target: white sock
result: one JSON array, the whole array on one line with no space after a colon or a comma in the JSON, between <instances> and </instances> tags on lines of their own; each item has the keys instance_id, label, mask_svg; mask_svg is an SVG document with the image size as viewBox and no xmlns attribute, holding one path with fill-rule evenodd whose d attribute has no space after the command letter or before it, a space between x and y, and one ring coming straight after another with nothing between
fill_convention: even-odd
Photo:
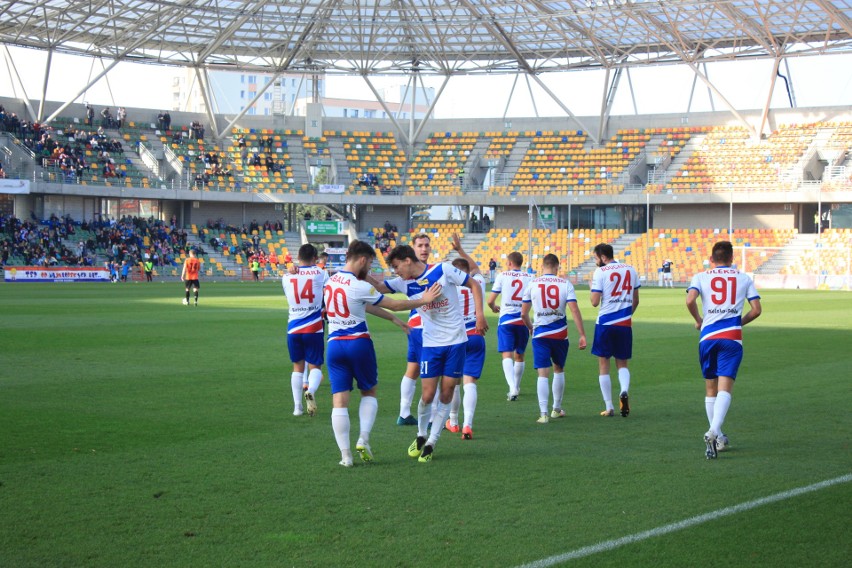
<instances>
[{"instance_id":1,"label":"white sock","mask_svg":"<svg viewBox=\"0 0 852 568\"><path fill-rule=\"evenodd\" d=\"M432 406L430 403L425 403L421 397L418 404L418 437L426 437L428 432L428 423L431 416Z\"/></svg>"},{"instance_id":2,"label":"white sock","mask_svg":"<svg viewBox=\"0 0 852 568\"><path fill-rule=\"evenodd\" d=\"M322 379L322 371L319 369L310 369L308 376L308 390L311 394L315 394L319 387L321 383Z\"/></svg>"},{"instance_id":3,"label":"white sock","mask_svg":"<svg viewBox=\"0 0 852 568\"><path fill-rule=\"evenodd\" d=\"M435 405L437 408L436 416L434 418L438 421L433 423L433 428L431 429L427 444L435 446L440 436L443 429L443 424L449 413L450 405L441 402L436 393Z\"/></svg>"},{"instance_id":4,"label":"white sock","mask_svg":"<svg viewBox=\"0 0 852 568\"><path fill-rule=\"evenodd\" d=\"M360 431L359 438L365 442L369 443L369 436L377 415L378 407L378 403L376 398L372 396L363 396L360 403L359 410Z\"/></svg>"},{"instance_id":5,"label":"white sock","mask_svg":"<svg viewBox=\"0 0 852 568\"><path fill-rule=\"evenodd\" d=\"M716 401L716 397L709 397L705 396L705 408L709 424L712 425L714 412L714 406Z\"/></svg>"},{"instance_id":6,"label":"white sock","mask_svg":"<svg viewBox=\"0 0 852 568\"><path fill-rule=\"evenodd\" d=\"M509 388L510 394L515 394L514 366L514 362L512 358L502 358L502 366L505 378Z\"/></svg>"},{"instance_id":7,"label":"white sock","mask_svg":"<svg viewBox=\"0 0 852 568\"><path fill-rule=\"evenodd\" d=\"M464 392L463 402L464 414L464 425L472 428L473 419L476 408L478 396L478 390L477 383L473 382L474 383L468 383L463 386Z\"/></svg>"},{"instance_id":8,"label":"white sock","mask_svg":"<svg viewBox=\"0 0 852 568\"><path fill-rule=\"evenodd\" d=\"M294 408L298 410L302 410L302 401L303 391L302 387L303 381L303 373L292 372L291 377L291 386L294 404Z\"/></svg>"},{"instance_id":9,"label":"white sock","mask_svg":"<svg viewBox=\"0 0 852 568\"><path fill-rule=\"evenodd\" d=\"M350 422L349 413L347 408L332 408L331 419L333 430L337 444L341 452L350 451L350 442L349 438L350 432Z\"/></svg>"},{"instance_id":10,"label":"white sock","mask_svg":"<svg viewBox=\"0 0 852 568\"><path fill-rule=\"evenodd\" d=\"M610 375L599 375L599 380L600 388L606 408L606 410L611 410L614 408L612 403L611 382Z\"/></svg>"},{"instance_id":11,"label":"white sock","mask_svg":"<svg viewBox=\"0 0 852 568\"><path fill-rule=\"evenodd\" d=\"M629 392L630 382L630 373L627 367L618 369L618 379L620 386L620 392Z\"/></svg>"},{"instance_id":12,"label":"white sock","mask_svg":"<svg viewBox=\"0 0 852 568\"><path fill-rule=\"evenodd\" d=\"M453 397L450 406L449 416L450 424L454 426L458 426L458 418L459 410L461 403L460 385L456 385L454 389Z\"/></svg>"},{"instance_id":13,"label":"white sock","mask_svg":"<svg viewBox=\"0 0 852 568\"><path fill-rule=\"evenodd\" d=\"M717 395L713 411L713 420L709 429L717 435L721 434L724 421L727 413L731 404L731 394L725 391L720 390Z\"/></svg>"},{"instance_id":14,"label":"white sock","mask_svg":"<svg viewBox=\"0 0 852 568\"><path fill-rule=\"evenodd\" d=\"M553 410L562 409L565 384L565 376L564 371L560 373L554 373L553 377L552 390L554 400L553 405Z\"/></svg>"},{"instance_id":15,"label":"white sock","mask_svg":"<svg viewBox=\"0 0 852 568\"><path fill-rule=\"evenodd\" d=\"M514 391L516 394L520 392L521 381L524 373L525 367L525 362L514 362L513 368L514 378L514 385L515 383Z\"/></svg>"},{"instance_id":16,"label":"white sock","mask_svg":"<svg viewBox=\"0 0 852 568\"><path fill-rule=\"evenodd\" d=\"M408 376L404 376L401 381L400 388L400 417L405 418L411 415L411 406L416 390L416 380L412 379Z\"/></svg>"},{"instance_id":17,"label":"white sock","mask_svg":"<svg viewBox=\"0 0 852 568\"><path fill-rule=\"evenodd\" d=\"M437 421L438 416L439 412L438 405L440 393L439 390L436 394L432 404L430 408L431 409L429 421L431 423L434 425L439 424L443 427L443 423ZM440 383L438 387L440 390Z\"/></svg>"},{"instance_id":18,"label":"white sock","mask_svg":"<svg viewBox=\"0 0 852 568\"><path fill-rule=\"evenodd\" d=\"M539 410L542 415L546 415L549 399L550 389L548 377L538 376L537 389Z\"/></svg>"}]
</instances>

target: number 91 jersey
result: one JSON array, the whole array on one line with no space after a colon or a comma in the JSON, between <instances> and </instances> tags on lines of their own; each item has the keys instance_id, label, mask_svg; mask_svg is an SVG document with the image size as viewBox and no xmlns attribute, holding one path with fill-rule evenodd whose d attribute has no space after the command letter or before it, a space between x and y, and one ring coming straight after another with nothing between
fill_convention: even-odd
<instances>
[{"instance_id":1,"label":"number 91 jersey","mask_svg":"<svg viewBox=\"0 0 852 568\"><path fill-rule=\"evenodd\" d=\"M632 320L634 289L639 288L640 284L636 270L632 266L622 263L612 262L596 269L593 275L591 286L591 292L601 293L601 301L598 316L596 323L600 325L612 325L628 327L632 326Z\"/></svg>"},{"instance_id":2,"label":"number 91 jersey","mask_svg":"<svg viewBox=\"0 0 852 568\"><path fill-rule=\"evenodd\" d=\"M700 337L700 341L720 339L729 339L742 343L742 328L741 317L745 301L760 299L751 277L731 267L717 267L695 275L686 291L693 289L698 291L701 298L703 314L703 320Z\"/></svg>"}]
</instances>

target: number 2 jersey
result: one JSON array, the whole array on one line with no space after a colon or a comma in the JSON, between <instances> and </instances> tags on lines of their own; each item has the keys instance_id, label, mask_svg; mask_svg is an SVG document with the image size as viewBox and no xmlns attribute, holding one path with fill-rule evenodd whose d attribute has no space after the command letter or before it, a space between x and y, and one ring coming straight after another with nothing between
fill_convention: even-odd
<instances>
[{"instance_id":1,"label":"number 2 jersey","mask_svg":"<svg viewBox=\"0 0 852 568\"><path fill-rule=\"evenodd\" d=\"M491 291L501 295L499 320L498 325L524 325L521 319L521 307L524 294L530 282L533 278L531 274L518 270L510 270L499 273L495 278Z\"/></svg>"},{"instance_id":2,"label":"number 2 jersey","mask_svg":"<svg viewBox=\"0 0 852 568\"><path fill-rule=\"evenodd\" d=\"M727 339L742 343L742 314L745 302L760 298L752 280L748 275L730 267L717 267L694 276L687 290L694 289L698 291L701 299L703 314L703 321L700 334L700 341Z\"/></svg>"},{"instance_id":3,"label":"number 2 jersey","mask_svg":"<svg viewBox=\"0 0 852 568\"><path fill-rule=\"evenodd\" d=\"M555 275L543 275L532 280L529 285L524 295L524 303L531 303L531 311L534 317L533 324L533 339L567 339L567 326L566 307L568 302L576 302L576 295L573 286L566 280Z\"/></svg>"},{"instance_id":4,"label":"number 2 jersey","mask_svg":"<svg viewBox=\"0 0 852 568\"><path fill-rule=\"evenodd\" d=\"M600 325L611 325L628 327L632 326L633 300L633 292L635 288L639 288L640 284L636 270L632 266L622 263L612 262L594 270L590 291L601 293L601 302L596 323Z\"/></svg>"},{"instance_id":5,"label":"number 2 jersey","mask_svg":"<svg viewBox=\"0 0 852 568\"><path fill-rule=\"evenodd\" d=\"M328 278L327 272L317 266L299 266L297 274L285 274L282 278L282 285L289 305L288 316L288 334L323 333L322 315L323 297L323 288Z\"/></svg>"}]
</instances>

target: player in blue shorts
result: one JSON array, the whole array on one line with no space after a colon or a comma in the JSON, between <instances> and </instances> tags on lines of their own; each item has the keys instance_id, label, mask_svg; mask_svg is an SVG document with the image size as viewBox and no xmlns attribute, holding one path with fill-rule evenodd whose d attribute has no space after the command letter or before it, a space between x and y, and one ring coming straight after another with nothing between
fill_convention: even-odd
<instances>
[{"instance_id":1,"label":"player in blue shorts","mask_svg":"<svg viewBox=\"0 0 852 568\"><path fill-rule=\"evenodd\" d=\"M422 323L420 313L416 310L412 310L409 317L408 324L410 328L408 339L407 366L400 384L400 412L395 424L400 426L409 425L417 425L417 419L411 415L411 407L415 393L417 380L420 376L420 363L422 344ZM368 280L382 293L407 293L409 282L399 277L382 281L369 276ZM412 245L418 259L428 266L432 253L430 237L424 233L413 236ZM411 300L418 296L409 296Z\"/></svg>"},{"instance_id":2,"label":"player in blue shorts","mask_svg":"<svg viewBox=\"0 0 852 568\"><path fill-rule=\"evenodd\" d=\"M459 303L458 286L470 288L476 308L476 320L475 329L484 334L488 328L487 323L480 307L483 301L483 293L479 284L448 262L428 266L420 261L411 246L401 245L394 248L388 256L388 263L400 277L411 282L406 293L409 297L438 282L443 288L441 295L436 299L418 308L423 322L423 341L420 370L422 395L418 408L418 436L409 448L409 455L418 459L422 464L432 461L434 450L448 415L456 381L462 377L467 337ZM440 391L436 421L426 437L431 411L430 407L435 397L440 382Z\"/></svg>"},{"instance_id":3,"label":"player in blue shorts","mask_svg":"<svg viewBox=\"0 0 852 568\"><path fill-rule=\"evenodd\" d=\"M312 244L303 244L298 251L299 267L292 273L285 273L282 277L282 286L288 302L288 319L287 338L288 352L294 369L291 375L291 387L294 403L294 416L303 415L303 390L308 414L313 417L317 411L315 395L322 379L321 367L323 363L324 335L322 312L323 300L323 289L328 277L327 272L316 265L318 255L317 250ZM304 377L306 362L309 370L308 376Z\"/></svg>"},{"instance_id":4,"label":"player in blue shorts","mask_svg":"<svg viewBox=\"0 0 852 568\"><path fill-rule=\"evenodd\" d=\"M403 301L384 296L365 280L370 266L375 258L375 251L368 243L353 240L348 249L344 268L329 278L323 291L329 330L327 360L333 407L331 418L334 435L341 453L340 465L350 467L353 463L350 447L350 424L348 408L353 379L361 393L361 401L359 410L360 428L356 449L363 461L368 462L374 459L368 438L378 411L376 392L378 371L375 352L366 321L366 312L390 320L407 331L407 325L381 307L396 311L412 309L434 301L440 295L440 286L427 287L420 299Z\"/></svg>"},{"instance_id":5,"label":"player in blue shorts","mask_svg":"<svg viewBox=\"0 0 852 568\"><path fill-rule=\"evenodd\" d=\"M582 319L572 284L558 275L559 261L556 255L547 253L542 262L542 274L531 281L523 298L522 319L532 334L533 359L538 375L537 390L540 416L537 423L547 423L549 419L547 410L550 386L549 379L551 368L554 370L552 388L553 396L552 418L561 418L566 416L562 406L565 384L565 376L564 369L569 347L566 310L570 310L578 335L578 348L583 351L586 347L586 337ZM534 315L534 324L529 318L531 311Z\"/></svg>"},{"instance_id":6,"label":"player in blue shorts","mask_svg":"<svg viewBox=\"0 0 852 568\"><path fill-rule=\"evenodd\" d=\"M467 339L462 381L464 393L464 420L461 428L462 439L469 440L473 438L473 421L478 399L478 381L481 376L485 360L486 348L484 336L476 330L476 308L471 290L465 287L458 287L459 301L467 335ZM463 249L458 235L452 234L452 248L458 252L459 258L453 259L452 264L477 282L484 293L486 282L478 265ZM460 384L456 384L446 425L448 431L458 433L460 428L458 418L459 410L462 405ZM484 314L484 305L479 305L480 312Z\"/></svg>"},{"instance_id":7,"label":"player in blue shorts","mask_svg":"<svg viewBox=\"0 0 852 568\"><path fill-rule=\"evenodd\" d=\"M606 409L601 412L601 416L609 417L614 416L614 407L612 401L610 370L610 359L615 358L620 388L620 412L623 417L627 417L630 411L629 398L630 376L628 361L632 356L632 317L639 305L639 290L640 284L636 270L632 266L614 261L612 245L602 243L595 246L593 251L598 267L593 274L590 299L593 307L600 307L596 324L592 350L592 354L598 356L599 364L599 383Z\"/></svg>"},{"instance_id":8,"label":"player in blue shorts","mask_svg":"<svg viewBox=\"0 0 852 568\"><path fill-rule=\"evenodd\" d=\"M513 252L507 255L508 270L498 274L493 283L487 302L492 311L500 314L497 331L498 339L498 350L501 354L504 377L509 387L506 399L516 401L520 392L520 386L525 367L525 352L529 339L529 331L521 319L522 299L529 283L532 279L532 275L522 270L523 256L518 252ZM500 305L495 305L498 294L501 298Z\"/></svg>"},{"instance_id":9,"label":"player in blue shorts","mask_svg":"<svg viewBox=\"0 0 852 568\"><path fill-rule=\"evenodd\" d=\"M743 354L742 341L742 327L755 320L762 312L760 298L750 277L733 268L733 245L728 241L720 241L713 246L711 260L713 268L694 276L687 290L686 306L695 321L696 329L700 329L699 358L705 382L705 409L710 426L704 437L706 459L717 458L717 452L728 448L728 439L722 432L722 426L731 403L731 394ZM746 299L750 307L748 313L743 314ZM696 303L701 298L701 313Z\"/></svg>"}]
</instances>

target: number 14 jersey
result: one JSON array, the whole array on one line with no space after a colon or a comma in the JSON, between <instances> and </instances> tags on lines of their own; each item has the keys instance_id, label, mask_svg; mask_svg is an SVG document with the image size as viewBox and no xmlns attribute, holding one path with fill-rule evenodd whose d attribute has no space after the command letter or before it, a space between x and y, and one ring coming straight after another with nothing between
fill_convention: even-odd
<instances>
[{"instance_id":1,"label":"number 14 jersey","mask_svg":"<svg viewBox=\"0 0 852 568\"><path fill-rule=\"evenodd\" d=\"M745 302L760 298L752 280L749 276L731 267L717 267L695 275L686 291L693 289L698 291L701 298L703 320L700 336L700 341L720 339L730 339L742 344L742 327L741 318Z\"/></svg>"},{"instance_id":2,"label":"number 14 jersey","mask_svg":"<svg viewBox=\"0 0 852 568\"><path fill-rule=\"evenodd\" d=\"M297 274L285 274L282 278L282 285L289 305L288 314L288 334L323 333L322 319L323 289L328 277L326 271L316 266L300 266Z\"/></svg>"}]
</instances>

